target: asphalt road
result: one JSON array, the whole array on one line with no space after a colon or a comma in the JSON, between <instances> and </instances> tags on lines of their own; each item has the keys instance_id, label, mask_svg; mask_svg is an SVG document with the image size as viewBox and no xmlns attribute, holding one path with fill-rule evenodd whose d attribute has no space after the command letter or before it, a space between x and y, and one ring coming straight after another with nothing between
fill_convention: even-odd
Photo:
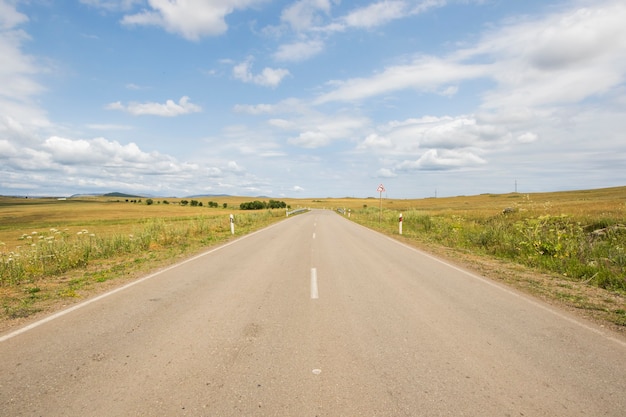
<instances>
[{"instance_id":1,"label":"asphalt road","mask_svg":"<svg viewBox=\"0 0 626 417\"><path fill-rule=\"evenodd\" d=\"M626 416L626 342L623 338L473 274L467 272L352 223L333 212L317 210L287 220L186 261L20 331L0 336L0 416L526 416Z\"/></svg>"}]
</instances>

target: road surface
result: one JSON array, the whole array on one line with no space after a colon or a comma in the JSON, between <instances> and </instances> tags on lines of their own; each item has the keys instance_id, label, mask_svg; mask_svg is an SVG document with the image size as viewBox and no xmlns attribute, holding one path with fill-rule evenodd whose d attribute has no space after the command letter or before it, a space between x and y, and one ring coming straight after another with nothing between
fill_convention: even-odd
<instances>
[{"instance_id":1,"label":"road surface","mask_svg":"<svg viewBox=\"0 0 626 417\"><path fill-rule=\"evenodd\" d=\"M388 416L626 416L626 340L616 335L478 276L465 271L350 222L331 211L316 210L290 219L212 250L22 330L0 336L0 414L4 416Z\"/></svg>"}]
</instances>

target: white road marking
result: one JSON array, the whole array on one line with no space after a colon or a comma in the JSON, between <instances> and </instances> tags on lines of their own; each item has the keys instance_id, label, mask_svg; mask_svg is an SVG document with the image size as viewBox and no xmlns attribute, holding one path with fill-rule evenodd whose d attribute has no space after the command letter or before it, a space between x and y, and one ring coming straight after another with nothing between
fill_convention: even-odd
<instances>
[{"instance_id":1,"label":"white road marking","mask_svg":"<svg viewBox=\"0 0 626 417\"><path fill-rule=\"evenodd\" d=\"M318 287L317 276L317 272L316 268L311 268L311 299L317 299L319 298Z\"/></svg>"},{"instance_id":2,"label":"white road marking","mask_svg":"<svg viewBox=\"0 0 626 417\"><path fill-rule=\"evenodd\" d=\"M312 239L315 239L316 237L315 231L312 236Z\"/></svg>"}]
</instances>

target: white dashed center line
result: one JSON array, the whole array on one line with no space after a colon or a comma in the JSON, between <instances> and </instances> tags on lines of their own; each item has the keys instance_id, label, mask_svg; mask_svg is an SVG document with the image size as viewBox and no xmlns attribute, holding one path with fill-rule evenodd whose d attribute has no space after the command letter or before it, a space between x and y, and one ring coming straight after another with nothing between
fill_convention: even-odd
<instances>
[{"instance_id":1,"label":"white dashed center line","mask_svg":"<svg viewBox=\"0 0 626 417\"><path fill-rule=\"evenodd\" d=\"M311 299L317 299L319 298L318 287L317 276L317 272L316 268L311 268Z\"/></svg>"}]
</instances>

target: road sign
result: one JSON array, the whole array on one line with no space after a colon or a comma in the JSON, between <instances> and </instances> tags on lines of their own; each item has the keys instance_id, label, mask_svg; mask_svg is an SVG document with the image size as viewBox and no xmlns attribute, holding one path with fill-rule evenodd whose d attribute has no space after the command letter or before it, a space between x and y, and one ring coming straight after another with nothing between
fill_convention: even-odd
<instances>
[{"instance_id":1,"label":"road sign","mask_svg":"<svg viewBox=\"0 0 626 417\"><path fill-rule=\"evenodd\" d=\"M385 189L383 185L384 184L380 184L377 189L378 192L381 193L385 191Z\"/></svg>"}]
</instances>

